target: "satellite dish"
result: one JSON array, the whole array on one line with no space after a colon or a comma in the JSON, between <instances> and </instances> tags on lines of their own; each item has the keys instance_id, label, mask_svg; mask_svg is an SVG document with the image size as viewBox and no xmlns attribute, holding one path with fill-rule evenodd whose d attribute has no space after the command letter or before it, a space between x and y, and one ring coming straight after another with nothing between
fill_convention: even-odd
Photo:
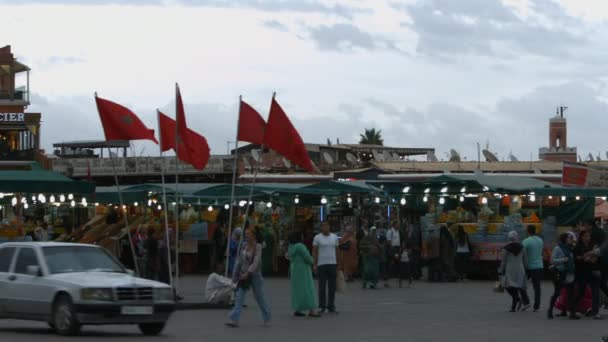
<instances>
[{"instance_id":1,"label":"satellite dish","mask_svg":"<svg viewBox=\"0 0 608 342\"><path fill-rule=\"evenodd\" d=\"M284 158L282 158L282 161L285 167L287 168L291 168L291 163L288 159Z\"/></svg>"},{"instance_id":2,"label":"satellite dish","mask_svg":"<svg viewBox=\"0 0 608 342\"><path fill-rule=\"evenodd\" d=\"M601 160L602 162L600 154L598 152L598 156L596 157L596 161L600 162Z\"/></svg>"},{"instance_id":3,"label":"satellite dish","mask_svg":"<svg viewBox=\"0 0 608 342\"><path fill-rule=\"evenodd\" d=\"M392 154L391 152L391 156L393 160L398 160L400 159L399 155L393 152Z\"/></svg>"},{"instance_id":4,"label":"satellite dish","mask_svg":"<svg viewBox=\"0 0 608 342\"><path fill-rule=\"evenodd\" d=\"M385 159L383 154L375 150L374 149L372 153L374 158L377 161L384 161L384 159Z\"/></svg>"},{"instance_id":5,"label":"satellite dish","mask_svg":"<svg viewBox=\"0 0 608 342\"><path fill-rule=\"evenodd\" d=\"M350 152L346 154L346 158L349 162L354 164L358 162L357 158L351 153Z\"/></svg>"},{"instance_id":6,"label":"satellite dish","mask_svg":"<svg viewBox=\"0 0 608 342\"><path fill-rule=\"evenodd\" d=\"M498 158L493 153L486 149L485 148L482 152L484 156L485 157L487 162L499 162Z\"/></svg>"},{"instance_id":7,"label":"satellite dish","mask_svg":"<svg viewBox=\"0 0 608 342\"><path fill-rule=\"evenodd\" d=\"M439 161L434 152L430 151L428 151L426 155L427 157L427 161L430 162L439 162Z\"/></svg>"},{"instance_id":8,"label":"satellite dish","mask_svg":"<svg viewBox=\"0 0 608 342\"><path fill-rule=\"evenodd\" d=\"M583 162L582 158L579 154L578 156L578 160L581 164Z\"/></svg>"},{"instance_id":9,"label":"satellite dish","mask_svg":"<svg viewBox=\"0 0 608 342\"><path fill-rule=\"evenodd\" d=\"M326 163L331 165L335 162L334 161L330 154L326 152L323 152L323 157Z\"/></svg>"},{"instance_id":10,"label":"satellite dish","mask_svg":"<svg viewBox=\"0 0 608 342\"><path fill-rule=\"evenodd\" d=\"M509 157L510 161L513 162L519 162L519 160L511 153L513 152L510 152Z\"/></svg>"},{"instance_id":11,"label":"satellite dish","mask_svg":"<svg viewBox=\"0 0 608 342\"><path fill-rule=\"evenodd\" d=\"M260 150L256 149L252 149L251 152L251 154L253 158L256 162L260 162L261 157L260 154Z\"/></svg>"},{"instance_id":12,"label":"satellite dish","mask_svg":"<svg viewBox=\"0 0 608 342\"><path fill-rule=\"evenodd\" d=\"M587 158L587 162L592 162L594 161L594 157L593 156L591 153L589 153Z\"/></svg>"},{"instance_id":13,"label":"satellite dish","mask_svg":"<svg viewBox=\"0 0 608 342\"><path fill-rule=\"evenodd\" d=\"M452 149L450 151L450 162L461 162L461 158L459 154L456 150Z\"/></svg>"}]
</instances>

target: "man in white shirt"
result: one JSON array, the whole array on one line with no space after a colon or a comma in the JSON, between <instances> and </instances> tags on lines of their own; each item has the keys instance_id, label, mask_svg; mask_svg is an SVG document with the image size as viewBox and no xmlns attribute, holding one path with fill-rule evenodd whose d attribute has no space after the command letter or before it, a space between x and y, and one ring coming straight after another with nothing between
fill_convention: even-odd
<instances>
[{"instance_id":1,"label":"man in white shirt","mask_svg":"<svg viewBox=\"0 0 608 342\"><path fill-rule=\"evenodd\" d=\"M401 244L402 240L400 231L399 231L397 222L393 222L390 229L386 232L387 243L389 247L389 257L388 264L393 275L398 275L399 265L399 257L398 257L401 253Z\"/></svg>"},{"instance_id":2,"label":"man in white shirt","mask_svg":"<svg viewBox=\"0 0 608 342\"><path fill-rule=\"evenodd\" d=\"M313 243L314 271L317 273L319 284L319 306L323 314L326 310L332 313L337 313L335 305L335 299L338 257L339 255L338 250L339 240L337 236L331 233L329 223L325 222L321 226L321 233L315 236Z\"/></svg>"}]
</instances>

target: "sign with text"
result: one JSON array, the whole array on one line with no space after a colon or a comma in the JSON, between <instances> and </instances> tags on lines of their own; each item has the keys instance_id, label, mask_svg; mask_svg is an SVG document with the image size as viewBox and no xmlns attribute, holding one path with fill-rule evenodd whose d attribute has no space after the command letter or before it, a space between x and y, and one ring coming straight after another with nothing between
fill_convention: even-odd
<instances>
[{"instance_id":1,"label":"sign with text","mask_svg":"<svg viewBox=\"0 0 608 342\"><path fill-rule=\"evenodd\" d=\"M567 186L573 186L595 188L608 188L608 168L578 163L572 163L564 162L562 173L562 185Z\"/></svg>"},{"instance_id":2,"label":"sign with text","mask_svg":"<svg viewBox=\"0 0 608 342\"><path fill-rule=\"evenodd\" d=\"M23 113L0 113L0 122L24 122L25 120L25 114Z\"/></svg>"}]
</instances>

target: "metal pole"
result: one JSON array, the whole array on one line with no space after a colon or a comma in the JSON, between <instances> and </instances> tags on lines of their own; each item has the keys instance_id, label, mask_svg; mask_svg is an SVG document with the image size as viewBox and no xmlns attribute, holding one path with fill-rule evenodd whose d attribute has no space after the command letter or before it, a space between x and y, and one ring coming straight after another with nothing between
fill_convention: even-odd
<instances>
[{"instance_id":1,"label":"metal pole","mask_svg":"<svg viewBox=\"0 0 608 342\"><path fill-rule=\"evenodd\" d=\"M162 149L162 137L160 123L160 113L157 109L158 122L159 136L160 143L159 150L160 148L161 166L161 179L163 191L163 207L165 215L164 222L165 220L165 242L167 247L168 267L170 282L171 287L173 287L173 276L172 272L170 244L169 227L166 192L165 183L165 171L164 173L165 166L165 162Z\"/></svg>"},{"instance_id":2,"label":"metal pole","mask_svg":"<svg viewBox=\"0 0 608 342\"><path fill-rule=\"evenodd\" d=\"M114 159L111 152L109 141L108 142L106 138L106 145L108 149L109 153L116 187L118 194L120 205L120 209L121 211L124 204L121 189L119 182L115 164ZM127 233L134 263L135 271L139 276L142 276L139 271L139 268L135 251L133 244L131 232L129 227L128 216L128 212L125 208L124 218L125 222L125 229L127 229ZM95 93L95 97L97 98L97 93Z\"/></svg>"},{"instance_id":3,"label":"metal pole","mask_svg":"<svg viewBox=\"0 0 608 342\"><path fill-rule=\"evenodd\" d=\"M235 150L233 162L233 170L231 190L230 205L229 210L228 229L227 242L229 242L232 230L234 202L236 181L237 172L238 154L238 136L239 130L241 109L242 103L242 96L239 96L239 111L237 119L237 126L235 144ZM229 264L227 261L225 264L225 276L228 276L228 270ZM226 255L229 255L230 243L227 243L226 251ZM249 200L248 205L249 207Z\"/></svg>"},{"instance_id":4,"label":"metal pole","mask_svg":"<svg viewBox=\"0 0 608 342\"><path fill-rule=\"evenodd\" d=\"M179 159L178 155L179 145L179 132L178 125L179 127L178 118L178 100L177 102L178 94L178 86L176 82L176 123L175 130L176 128L175 137L175 162L176 166L175 175L175 219L176 223L175 228L175 273L174 288L177 293L178 288L179 272L179 191L178 193L179 185L179 179L178 175L179 167Z\"/></svg>"}]
</instances>

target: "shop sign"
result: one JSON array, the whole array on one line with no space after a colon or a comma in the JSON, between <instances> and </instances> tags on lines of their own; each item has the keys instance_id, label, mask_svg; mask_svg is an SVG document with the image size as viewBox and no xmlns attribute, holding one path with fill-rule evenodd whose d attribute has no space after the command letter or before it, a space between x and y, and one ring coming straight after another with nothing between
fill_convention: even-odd
<instances>
[{"instance_id":1,"label":"shop sign","mask_svg":"<svg viewBox=\"0 0 608 342\"><path fill-rule=\"evenodd\" d=\"M0 113L0 122L24 122L25 120L25 114L23 113Z\"/></svg>"},{"instance_id":2,"label":"shop sign","mask_svg":"<svg viewBox=\"0 0 608 342\"><path fill-rule=\"evenodd\" d=\"M562 185L567 186L589 187L590 188L599 187L604 188L608 187L608 168L606 168L577 163L565 163L563 164L562 177Z\"/></svg>"}]
</instances>

